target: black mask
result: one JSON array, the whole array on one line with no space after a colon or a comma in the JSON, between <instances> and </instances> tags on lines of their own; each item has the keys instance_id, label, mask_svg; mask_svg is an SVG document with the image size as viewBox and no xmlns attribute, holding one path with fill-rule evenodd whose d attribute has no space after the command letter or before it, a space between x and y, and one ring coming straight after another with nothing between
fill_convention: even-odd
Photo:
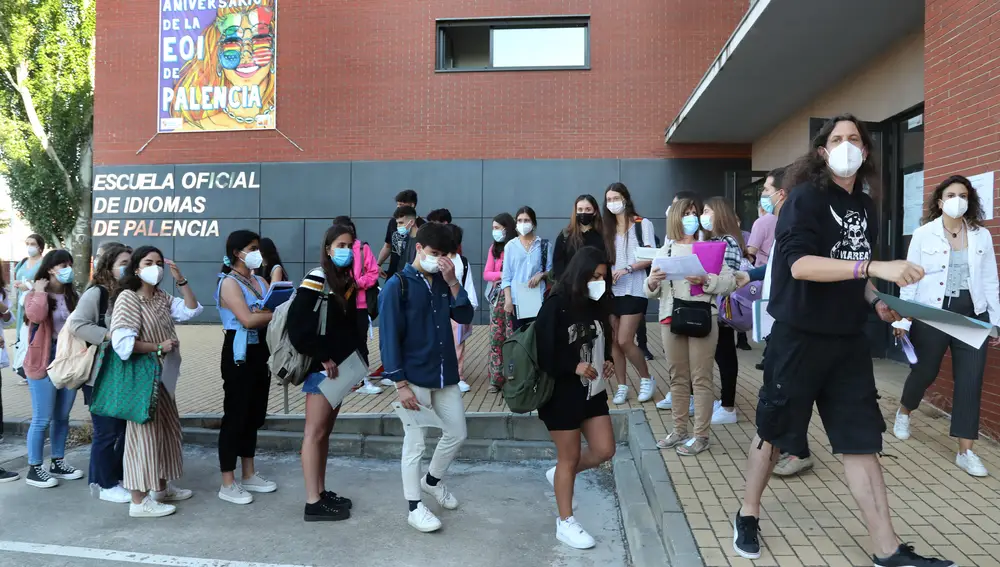
<instances>
[{"instance_id":1,"label":"black mask","mask_svg":"<svg viewBox=\"0 0 1000 567\"><path fill-rule=\"evenodd\" d=\"M593 223L595 215L594 213L577 213L576 216L578 223L585 226L589 226Z\"/></svg>"}]
</instances>

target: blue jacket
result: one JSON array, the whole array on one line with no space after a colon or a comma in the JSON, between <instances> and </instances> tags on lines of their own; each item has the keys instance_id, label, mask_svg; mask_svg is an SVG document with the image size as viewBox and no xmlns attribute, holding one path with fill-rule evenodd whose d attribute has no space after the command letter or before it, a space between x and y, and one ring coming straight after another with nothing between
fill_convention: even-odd
<instances>
[{"instance_id":1,"label":"blue jacket","mask_svg":"<svg viewBox=\"0 0 1000 567\"><path fill-rule=\"evenodd\" d=\"M379 295L380 351L385 377L397 382L404 380L417 386L438 389L457 384L459 380L456 352L450 319L462 324L472 324L474 309L465 290L460 287L457 297L453 296L448 286L440 275L434 275L429 289L425 278L411 265L406 265L401 272L387 280ZM402 297L401 277L406 279L406 299Z\"/></svg>"}]
</instances>

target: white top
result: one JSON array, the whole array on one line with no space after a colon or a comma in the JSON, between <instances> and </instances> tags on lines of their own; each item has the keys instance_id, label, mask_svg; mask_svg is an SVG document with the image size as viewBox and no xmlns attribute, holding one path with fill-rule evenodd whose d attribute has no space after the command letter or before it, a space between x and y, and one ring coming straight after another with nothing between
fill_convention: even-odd
<instances>
[{"instance_id":1,"label":"white top","mask_svg":"<svg viewBox=\"0 0 1000 567\"><path fill-rule=\"evenodd\" d=\"M605 343L603 327L599 321L595 320L595 324L597 328L597 336L594 343L592 354L593 366L597 372L598 377L594 380L590 381L588 398L593 396L605 390L605 378L603 375L605 356Z\"/></svg>"},{"instance_id":2,"label":"white top","mask_svg":"<svg viewBox=\"0 0 1000 567\"><path fill-rule=\"evenodd\" d=\"M625 235L616 234L615 243L615 263L613 267L613 271L625 269L629 265L637 263L636 251L638 247L638 241L635 231L635 223L632 223ZM637 270L630 274L624 274L612 287L612 292L615 297L632 296L644 298L645 294L643 290L646 274L644 270ZM655 246L655 233L653 224L649 219L643 218L641 222L641 227L643 238L643 242L646 247Z\"/></svg>"}]
</instances>

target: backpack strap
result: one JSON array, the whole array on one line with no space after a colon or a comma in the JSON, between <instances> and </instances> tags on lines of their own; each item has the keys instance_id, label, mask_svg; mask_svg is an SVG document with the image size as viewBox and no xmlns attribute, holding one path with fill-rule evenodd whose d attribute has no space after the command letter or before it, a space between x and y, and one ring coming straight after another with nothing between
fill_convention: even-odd
<instances>
[{"instance_id":1,"label":"backpack strap","mask_svg":"<svg viewBox=\"0 0 1000 567\"><path fill-rule=\"evenodd\" d=\"M541 239L541 271L545 271L546 269L548 257L549 241L546 239Z\"/></svg>"},{"instance_id":2,"label":"backpack strap","mask_svg":"<svg viewBox=\"0 0 1000 567\"><path fill-rule=\"evenodd\" d=\"M638 247L645 247L645 246L642 228L642 221L645 220L641 217L636 216L634 220L634 228Z\"/></svg>"},{"instance_id":3,"label":"backpack strap","mask_svg":"<svg viewBox=\"0 0 1000 567\"><path fill-rule=\"evenodd\" d=\"M468 259L464 256L459 256L463 266L463 275L461 284L464 289L469 273L469 264Z\"/></svg>"},{"instance_id":4,"label":"backpack strap","mask_svg":"<svg viewBox=\"0 0 1000 567\"><path fill-rule=\"evenodd\" d=\"M407 291L408 285L406 280L403 276L401 272L396 272L393 277L397 278L400 284L400 300L401 306L405 309L407 301Z\"/></svg>"}]
</instances>

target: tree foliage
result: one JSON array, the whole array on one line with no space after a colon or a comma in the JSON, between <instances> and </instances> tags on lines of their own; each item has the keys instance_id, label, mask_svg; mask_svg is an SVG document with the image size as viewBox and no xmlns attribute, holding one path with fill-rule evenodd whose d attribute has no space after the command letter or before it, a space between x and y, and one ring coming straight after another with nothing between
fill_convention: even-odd
<instances>
[{"instance_id":1,"label":"tree foliage","mask_svg":"<svg viewBox=\"0 0 1000 567\"><path fill-rule=\"evenodd\" d=\"M35 231L63 244L72 237L72 244L85 246L89 257L89 235L77 235L84 220L83 231L89 231L93 125L93 78L95 11L93 0L0 0L0 173L7 179L14 207Z\"/></svg>"}]
</instances>

